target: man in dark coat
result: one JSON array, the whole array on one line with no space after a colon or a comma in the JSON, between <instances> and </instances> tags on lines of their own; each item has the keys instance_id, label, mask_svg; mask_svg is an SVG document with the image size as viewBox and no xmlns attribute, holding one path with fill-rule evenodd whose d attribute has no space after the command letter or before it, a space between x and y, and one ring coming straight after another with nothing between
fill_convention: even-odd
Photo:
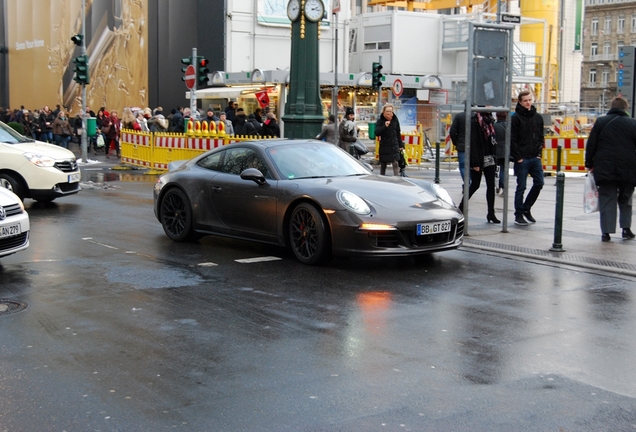
<instances>
[{"instance_id":1,"label":"man in dark coat","mask_svg":"<svg viewBox=\"0 0 636 432\"><path fill-rule=\"evenodd\" d=\"M532 94L528 91L522 91L518 96L518 102L511 123L511 142L510 157L514 164L514 170L517 180L514 202L515 210L515 224L523 226L537 222L531 213L531 208L536 201L544 184L544 177L541 157L544 144L543 125L543 118L537 113L536 108L532 103ZM528 174L533 178L533 185L524 200Z\"/></svg>"},{"instance_id":2,"label":"man in dark coat","mask_svg":"<svg viewBox=\"0 0 636 432\"><path fill-rule=\"evenodd\" d=\"M233 122L232 121L235 136L258 136L257 132L255 128L248 120L243 109L239 107L236 112L235 118Z\"/></svg>"},{"instance_id":3,"label":"man in dark coat","mask_svg":"<svg viewBox=\"0 0 636 432\"><path fill-rule=\"evenodd\" d=\"M376 123L375 130L376 136L380 138L379 148L380 174L385 176L387 163L392 163L393 173L394 177L399 175L399 165L398 161L401 156L400 153L404 147L404 143L401 137L401 131L399 122L393 111L394 107L390 103L383 106L382 112Z\"/></svg>"},{"instance_id":4,"label":"man in dark coat","mask_svg":"<svg viewBox=\"0 0 636 432\"><path fill-rule=\"evenodd\" d=\"M585 165L593 175L598 188L599 198L600 223L603 242L610 241L610 234L616 232L617 203L619 212L619 220L623 239L632 239L636 236L631 232L632 210L632 197L636 183L636 120L630 118L626 112L628 105L627 100L617 97L611 101L610 111L606 115L596 120L586 144Z\"/></svg>"}]
</instances>

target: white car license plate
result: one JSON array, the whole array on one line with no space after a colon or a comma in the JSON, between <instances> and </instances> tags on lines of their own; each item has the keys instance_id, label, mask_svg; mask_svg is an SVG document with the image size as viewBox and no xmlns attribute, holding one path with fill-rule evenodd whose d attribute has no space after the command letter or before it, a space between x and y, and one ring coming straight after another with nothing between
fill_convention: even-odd
<instances>
[{"instance_id":1,"label":"white car license plate","mask_svg":"<svg viewBox=\"0 0 636 432\"><path fill-rule=\"evenodd\" d=\"M76 173L72 174L69 174L68 177L68 182L71 183L79 182L81 177L81 173Z\"/></svg>"},{"instance_id":2,"label":"white car license plate","mask_svg":"<svg viewBox=\"0 0 636 432\"><path fill-rule=\"evenodd\" d=\"M21 226L20 223L18 223L14 224L0 227L0 238L15 236L21 233Z\"/></svg>"},{"instance_id":3,"label":"white car license plate","mask_svg":"<svg viewBox=\"0 0 636 432\"><path fill-rule=\"evenodd\" d=\"M417 224L416 228L418 236L425 235L441 233L446 232L451 232L451 221L442 221L440 222Z\"/></svg>"}]
</instances>

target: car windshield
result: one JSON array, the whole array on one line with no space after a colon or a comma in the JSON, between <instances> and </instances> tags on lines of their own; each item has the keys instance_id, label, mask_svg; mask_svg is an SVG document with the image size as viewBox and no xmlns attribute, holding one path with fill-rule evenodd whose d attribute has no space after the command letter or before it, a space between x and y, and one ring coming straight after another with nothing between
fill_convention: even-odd
<instances>
[{"instance_id":1,"label":"car windshield","mask_svg":"<svg viewBox=\"0 0 636 432\"><path fill-rule=\"evenodd\" d=\"M364 175L371 174L364 167L336 146L316 141L317 142L301 142L282 145L269 148L268 152L282 178L289 179Z\"/></svg>"},{"instance_id":2,"label":"car windshield","mask_svg":"<svg viewBox=\"0 0 636 432\"><path fill-rule=\"evenodd\" d=\"M32 140L25 137L21 135L15 130L4 123L0 121L0 142L10 144L14 144L32 141Z\"/></svg>"}]
</instances>

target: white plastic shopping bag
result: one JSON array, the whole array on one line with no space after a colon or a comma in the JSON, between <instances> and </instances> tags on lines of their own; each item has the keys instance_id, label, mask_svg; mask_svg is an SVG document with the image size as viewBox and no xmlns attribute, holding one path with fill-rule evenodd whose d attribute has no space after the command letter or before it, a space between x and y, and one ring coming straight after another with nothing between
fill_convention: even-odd
<instances>
[{"instance_id":1,"label":"white plastic shopping bag","mask_svg":"<svg viewBox=\"0 0 636 432\"><path fill-rule=\"evenodd\" d=\"M598 211L598 190L594 178L593 174L589 172L586 178L584 186L584 196L583 200L584 208L584 213L589 214Z\"/></svg>"}]
</instances>

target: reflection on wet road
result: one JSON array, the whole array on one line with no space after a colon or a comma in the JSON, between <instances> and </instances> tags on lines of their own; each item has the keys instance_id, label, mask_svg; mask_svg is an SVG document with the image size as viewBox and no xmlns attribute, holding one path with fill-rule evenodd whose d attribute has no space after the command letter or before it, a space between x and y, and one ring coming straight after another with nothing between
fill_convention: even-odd
<instances>
[{"instance_id":1,"label":"reflection on wet road","mask_svg":"<svg viewBox=\"0 0 636 432\"><path fill-rule=\"evenodd\" d=\"M27 202L33 228L29 250L0 260L0 298L24 301L30 306L22 312L0 316L1 389L0 414L5 430L161 430L365 430L629 430L636 424L636 355L634 280L494 255L459 250L416 259L336 260L323 267L303 267L284 249L209 236L196 243L173 243L166 238L152 211L152 182L89 174L85 181L112 183L113 189L90 189L46 205ZM276 255L283 260L244 263L236 260Z\"/></svg>"}]
</instances>

